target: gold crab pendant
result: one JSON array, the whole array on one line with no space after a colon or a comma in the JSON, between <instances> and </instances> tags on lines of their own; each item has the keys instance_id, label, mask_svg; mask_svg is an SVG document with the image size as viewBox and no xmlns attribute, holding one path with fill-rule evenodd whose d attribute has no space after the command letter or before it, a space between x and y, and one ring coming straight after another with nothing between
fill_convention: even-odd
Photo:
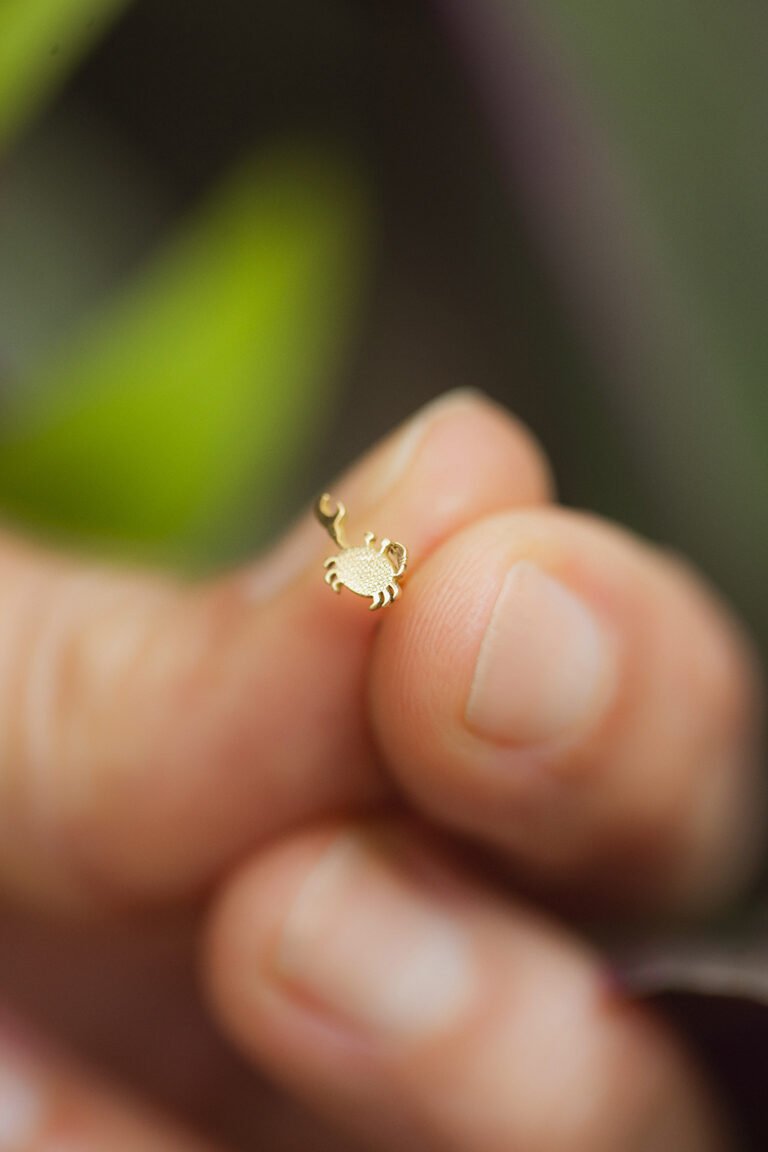
<instances>
[{"instance_id":1,"label":"gold crab pendant","mask_svg":"<svg viewBox=\"0 0 768 1152\"><path fill-rule=\"evenodd\" d=\"M364 545L357 547L347 545L343 525L347 510L341 502L335 502L327 492L318 499L315 509L317 518L340 549L338 554L328 558L324 565L326 569L325 581L338 594L343 586L359 596L371 598L370 610L375 610L396 600L401 590L398 582L405 572L407 564L407 550L405 546L385 538L377 543L374 533L369 532L364 535Z\"/></svg>"}]
</instances>

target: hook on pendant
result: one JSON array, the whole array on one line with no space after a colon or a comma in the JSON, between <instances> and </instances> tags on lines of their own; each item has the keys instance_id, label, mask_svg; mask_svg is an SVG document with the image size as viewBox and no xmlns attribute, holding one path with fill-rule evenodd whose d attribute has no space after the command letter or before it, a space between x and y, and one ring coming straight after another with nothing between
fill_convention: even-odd
<instances>
[{"instance_id":1,"label":"hook on pendant","mask_svg":"<svg viewBox=\"0 0 768 1152\"><path fill-rule=\"evenodd\" d=\"M336 544L343 549L347 547L343 524L346 514L346 509L343 503L339 501L335 501L329 493L323 493L316 502L315 511L316 518L327 531Z\"/></svg>"}]
</instances>

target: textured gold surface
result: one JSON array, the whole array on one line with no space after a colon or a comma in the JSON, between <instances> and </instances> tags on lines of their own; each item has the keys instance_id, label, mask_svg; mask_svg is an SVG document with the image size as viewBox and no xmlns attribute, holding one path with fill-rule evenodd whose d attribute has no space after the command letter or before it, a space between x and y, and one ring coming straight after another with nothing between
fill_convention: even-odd
<instances>
[{"instance_id":1,"label":"textured gold surface","mask_svg":"<svg viewBox=\"0 0 768 1152\"><path fill-rule=\"evenodd\" d=\"M344 505L325 493L318 500L315 509L317 518L340 549L339 553L328 558L324 565L326 569L325 581L338 594L343 586L358 595L371 598L370 610L375 610L396 600L401 590L398 582L405 572L407 565L407 550L404 545L385 538L378 542L372 532L365 533L363 546L348 547L343 527L346 511Z\"/></svg>"}]
</instances>

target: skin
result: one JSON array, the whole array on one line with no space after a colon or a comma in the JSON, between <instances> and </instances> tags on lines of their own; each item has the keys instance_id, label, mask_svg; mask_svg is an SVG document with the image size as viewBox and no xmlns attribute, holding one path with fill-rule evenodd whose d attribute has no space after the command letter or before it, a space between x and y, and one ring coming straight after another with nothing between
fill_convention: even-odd
<instances>
[{"instance_id":1,"label":"skin","mask_svg":"<svg viewBox=\"0 0 768 1152\"><path fill-rule=\"evenodd\" d=\"M430 405L330 487L350 508L350 539L371 528L408 543L410 571L397 605L374 614L347 591L333 598L322 581L323 539L309 517L258 563L197 588L163 575L90 568L7 537L0 547L0 979L14 1023L0 1021L0 1151L249 1148L566 1152L715 1152L730 1147L727 1125L699 1069L663 1021L623 999L578 927L598 914L605 920L698 915L734 898L753 873L762 833L758 743L762 691L750 643L714 593L681 562L594 518L555 507L548 463L528 432L502 410L469 392ZM505 667L486 639L513 628Z\"/></svg>"}]
</instances>

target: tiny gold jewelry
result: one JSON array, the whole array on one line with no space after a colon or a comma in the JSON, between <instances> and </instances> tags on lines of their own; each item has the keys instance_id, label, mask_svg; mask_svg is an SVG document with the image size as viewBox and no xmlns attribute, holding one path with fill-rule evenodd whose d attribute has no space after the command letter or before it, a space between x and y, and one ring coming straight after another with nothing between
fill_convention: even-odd
<instances>
[{"instance_id":1,"label":"tiny gold jewelry","mask_svg":"<svg viewBox=\"0 0 768 1152\"><path fill-rule=\"evenodd\" d=\"M317 500L315 508L316 517L340 549L338 554L328 558L323 565L326 569L325 582L338 594L343 585L359 596L371 597L370 610L375 610L397 599L401 591L398 581L405 572L407 564L407 550L405 546L385 538L377 543L374 533L366 532L363 546L351 547L347 544L343 526L346 510L343 504L334 500L327 492Z\"/></svg>"}]
</instances>

